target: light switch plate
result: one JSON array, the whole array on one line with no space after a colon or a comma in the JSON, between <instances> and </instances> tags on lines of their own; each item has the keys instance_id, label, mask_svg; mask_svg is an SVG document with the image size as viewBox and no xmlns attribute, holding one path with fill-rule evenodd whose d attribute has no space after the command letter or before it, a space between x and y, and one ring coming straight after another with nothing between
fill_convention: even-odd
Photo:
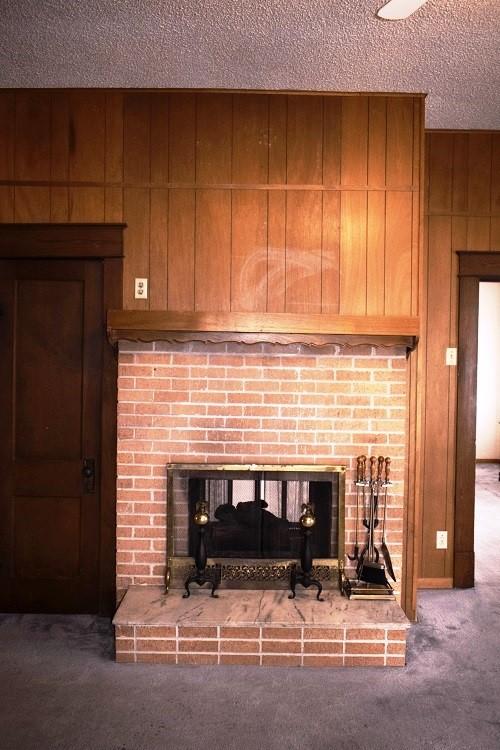
<instances>
[{"instance_id":1,"label":"light switch plate","mask_svg":"<svg viewBox=\"0 0 500 750\"><path fill-rule=\"evenodd\" d=\"M436 532L436 549L447 549L447 531L443 530L441 530Z\"/></svg>"},{"instance_id":2,"label":"light switch plate","mask_svg":"<svg viewBox=\"0 0 500 750\"><path fill-rule=\"evenodd\" d=\"M449 366L456 366L457 364L457 348L452 347L448 347L446 350L446 365Z\"/></svg>"}]
</instances>

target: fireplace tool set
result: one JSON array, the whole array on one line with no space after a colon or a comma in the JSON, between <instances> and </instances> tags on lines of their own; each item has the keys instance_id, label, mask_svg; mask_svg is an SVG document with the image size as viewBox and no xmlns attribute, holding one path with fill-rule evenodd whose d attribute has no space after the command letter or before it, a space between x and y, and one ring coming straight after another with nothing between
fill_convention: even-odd
<instances>
[{"instance_id":1,"label":"fireplace tool set","mask_svg":"<svg viewBox=\"0 0 500 750\"><path fill-rule=\"evenodd\" d=\"M380 599L392 598L394 591L386 576L386 571L392 579L396 580L388 547L385 538L387 506L387 491L390 484L390 457L370 457L369 477L367 473L367 458L363 455L357 458L356 487L356 516L355 541L353 554L347 556L352 562L356 561L356 579L348 579L342 573L341 580L341 592L351 598ZM362 505L363 518L362 523L366 530L366 539L361 549L358 541L358 532L360 505ZM375 535L380 523L380 498L383 497L383 507L381 525L380 550L376 545Z\"/></svg>"}]
</instances>

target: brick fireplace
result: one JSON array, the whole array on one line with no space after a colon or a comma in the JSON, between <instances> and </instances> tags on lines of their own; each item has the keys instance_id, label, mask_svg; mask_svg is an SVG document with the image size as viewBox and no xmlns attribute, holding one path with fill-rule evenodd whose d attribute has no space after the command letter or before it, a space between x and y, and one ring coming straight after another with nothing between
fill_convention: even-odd
<instances>
[{"instance_id":1,"label":"brick fireplace","mask_svg":"<svg viewBox=\"0 0 500 750\"><path fill-rule=\"evenodd\" d=\"M270 464L333 464L345 466L345 552L352 552L355 536L356 494L354 484L357 455L391 456L393 485L388 500L386 535L399 587L403 546L404 478L407 433L407 360L404 346L341 345L327 344L319 347L302 344L175 342L132 343L121 341L119 351L117 538L117 587L119 599L127 592L115 619L118 661L158 661L176 663L391 664L404 664L404 646L407 621L396 602L353 602L332 591L333 603L317 603L306 626L288 620L286 592L268 592L281 598L276 617L260 623L237 618L234 601L241 592L223 590L220 600L210 602L209 591L200 589L192 600L207 609L196 622L188 622L183 615L180 589L163 596L167 549L167 465L183 463ZM153 602L162 598L181 607L178 622L168 622L152 615ZM310 608L314 593L302 589L296 598ZM224 601L233 608L230 619L220 612ZM145 609L141 620L139 601Z\"/></svg>"}]
</instances>

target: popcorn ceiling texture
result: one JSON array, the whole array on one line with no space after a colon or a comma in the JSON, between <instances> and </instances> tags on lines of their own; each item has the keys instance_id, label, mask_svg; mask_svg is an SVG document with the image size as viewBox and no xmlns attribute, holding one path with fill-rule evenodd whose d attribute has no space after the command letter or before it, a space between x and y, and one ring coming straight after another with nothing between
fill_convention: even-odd
<instances>
[{"instance_id":1,"label":"popcorn ceiling texture","mask_svg":"<svg viewBox=\"0 0 500 750\"><path fill-rule=\"evenodd\" d=\"M374 14L384 0L119 0L0 0L0 88L61 87L286 89L351 92L426 92L426 126L432 128L500 129L500 3L496 0L430 0L410 18L396 23L378 20Z\"/></svg>"}]
</instances>

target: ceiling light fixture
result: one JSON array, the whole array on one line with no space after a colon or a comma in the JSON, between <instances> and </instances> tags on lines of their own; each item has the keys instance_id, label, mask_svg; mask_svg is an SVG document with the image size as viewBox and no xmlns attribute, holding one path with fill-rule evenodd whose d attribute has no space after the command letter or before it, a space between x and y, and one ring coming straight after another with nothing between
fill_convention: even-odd
<instances>
[{"instance_id":1,"label":"ceiling light fixture","mask_svg":"<svg viewBox=\"0 0 500 750\"><path fill-rule=\"evenodd\" d=\"M381 7L376 13L377 16L386 20L399 20L407 18L422 6L428 0L390 0Z\"/></svg>"}]
</instances>

